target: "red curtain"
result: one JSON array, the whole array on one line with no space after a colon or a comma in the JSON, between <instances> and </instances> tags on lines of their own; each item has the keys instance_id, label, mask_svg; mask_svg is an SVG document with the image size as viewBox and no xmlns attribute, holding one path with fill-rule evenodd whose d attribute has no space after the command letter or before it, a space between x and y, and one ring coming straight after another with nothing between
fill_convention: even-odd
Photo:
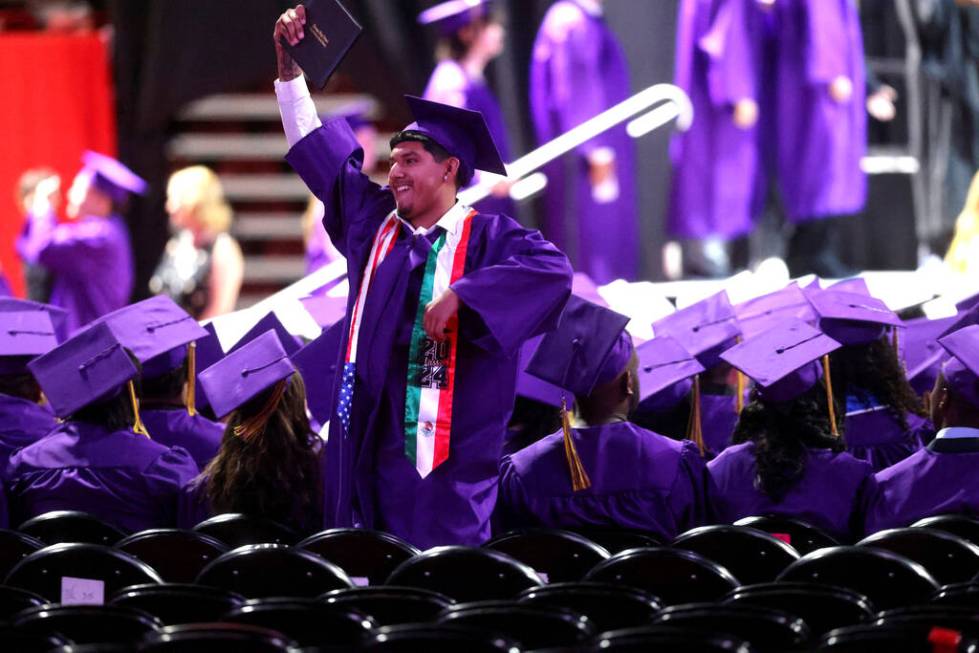
<instances>
[{"instance_id":1,"label":"red curtain","mask_svg":"<svg viewBox=\"0 0 979 653\"><path fill-rule=\"evenodd\" d=\"M113 90L107 46L96 35L62 36L28 33L0 33L0 77L2 81L0 105L0 265L19 296L23 294L21 264L14 250L14 242L24 221L14 199L17 181L24 170L42 166L52 168L61 175L63 195L79 167L81 153L87 148L115 156L116 142Z\"/></svg>"}]
</instances>

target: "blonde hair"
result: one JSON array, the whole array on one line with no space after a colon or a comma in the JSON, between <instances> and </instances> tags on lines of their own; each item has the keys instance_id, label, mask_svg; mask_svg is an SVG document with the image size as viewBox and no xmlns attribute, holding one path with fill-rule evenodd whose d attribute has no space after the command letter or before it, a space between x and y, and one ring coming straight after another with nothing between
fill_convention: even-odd
<instances>
[{"instance_id":1,"label":"blonde hair","mask_svg":"<svg viewBox=\"0 0 979 653\"><path fill-rule=\"evenodd\" d=\"M978 271L977 267L976 254L979 253L979 172L977 172L971 182L965 204L956 221L955 234L945 257L945 262L954 273L975 276Z\"/></svg>"},{"instance_id":2,"label":"blonde hair","mask_svg":"<svg viewBox=\"0 0 979 653\"><path fill-rule=\"evenodd\" d=\"M232 220L232 211L224 196L219 177L207 166L195 165L178 170L170 176L167 187L168 198L172 198L179 206L187 210L201 229L213 234L219 234L229 231Z\"/></svg>"}]
</instances>

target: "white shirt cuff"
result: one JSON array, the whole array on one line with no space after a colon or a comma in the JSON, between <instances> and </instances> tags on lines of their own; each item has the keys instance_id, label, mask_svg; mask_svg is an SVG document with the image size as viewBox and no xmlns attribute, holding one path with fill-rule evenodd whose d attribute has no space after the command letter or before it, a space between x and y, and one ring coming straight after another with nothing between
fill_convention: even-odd
<instances>
[{"instance_id":1,"label":"white shirt cuff","mask_svg":"<svg viewBox=\"0 0 979 653\"><path fill-rule=\"evenodd\" d=\"M304 77L301 75L292 80L284 82L275 80L274 85L283 126L288 144L290 148L322 124L318 116L307 86Z\"/></svg>"}]
</instances>

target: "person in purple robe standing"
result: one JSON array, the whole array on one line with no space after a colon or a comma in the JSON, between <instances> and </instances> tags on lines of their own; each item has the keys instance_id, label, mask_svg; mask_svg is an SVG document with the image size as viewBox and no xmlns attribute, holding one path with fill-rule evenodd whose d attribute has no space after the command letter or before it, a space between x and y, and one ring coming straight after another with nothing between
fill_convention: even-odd
<instances>
[{"instance_id":1,"label":"person in purple robe standing","mask_svg":"<svg viewBox=\"0 0 979 653\"><path fill-rule=\"evenodd\" d=\"M707 465L717 491L711 496L714 510L721 523L732 523L747 516L772 515L798 518L817 526L841 541L854 541L863 534L864 515L877 490L871 465L844 452L843 441L837 434L841 425L833 411L833 400L824 382L825 356L841 345L801 320L781 319L764 334L747 340L721 355L756 382L750 402L742 411L734 435L735 442Z\"/></svg>"},{"instance_id":2,"label":"person in purple robe standing","mask_svg":"<svg viewBox=\"0 0 979 653\"><path fill-rule=\"evenodd\" d=\"M876 475L880 491L866 518L866 529L868 533L889 528L903 527L925 517L942 514L962 514L974 516L979 512L979 476L975 473L979 462L979 326L971 325L941 338L940 343L951 356L943 367L930 396L931 419L939 430L935 438L928 446Z\"/></svg>"},{"instance_id":3,"label":"person in purple robe standing","mask_svg":"<svg viewBox=\"0 0 979 653\"><path fill-rule=\"evenodd\" d=\"M422 97L432 101L477 111L482 114L504 162L511 161L509 140L502 111L496 97L485 80L485 71L489 63L503 53L505 33L499 18L493 15L493 0L448 0L430 8L419 14L418 23L436 28L441 38L442 57L430 77ZM503 181L492 189L493 195L474 204L482 212L515 215L515 206L509 196L509 184ZM473 183L478 182L478 173L474 177Z\"/></svg>"},{"instance_id":4,"label":"person in purple robe standing","mask_svg":"<svg viewBox=\"0 0 979 653\"><path fill-rule=\"evenodd\" d=\"M21 523L28 518L54 510L83 510L126 531L175 527L179 489L197 475L199 469L187 451L179 447L170 448L150 440L139 417L139 364L103 323L83 330L48 353L29 362L28 367L40 385L60 423L48 435L13 454L7 467L6 486L12 523Z\"/></svg>"},{"instance_id":5,"label":"person in purple robe standing","mask_svg":"<svg viewBox=\"0 0 979 653\"><path fill-rule=\"evenodd\" d=\"M708 479L705 463L698 448L690 441L677 441L642 428L627 421L643 393L640 382L640 362L625 326L629 318L576 297L570 301L556 330L545 336L527 371L566 390L574 396L576 408L573 422L567 415L565 428L518 452L502 459L500 481L501 495L500 522L505 528L536 527L575 529L605 527L627 528L653 532L666 540L708 521ZM662 389L697 372L701 366L674 341L663 338L656 352L647 353L643 366L658 366L655 374L645 374Z\"/></svg>"},{"instance_id":6,"label":"person in purple robe standing","mask_svg":"<svg viewBox=\"0 0 979 653\"><path fill-rule=\"evenodd\" d=\"M8 297L13 294L9 283L1 268L0 268L0 297Z\"/></svg>"},{"instance_id":7,"label":"person in purple robe standing","mask_svg":"<svg viewBox=\"0 0 979 653\"><path fill-rule=\"evenodd\" d=\"M115 159L93 152L86 152L83 158L84 167L75 177L68 194L67 213L71 221L58 224L49 198L58 188L44 180L35 191L33 208L17 244L18 253L26 263L41 265L49 271L52 283L50 303L69 311L69 331L74 331L105 314L122 307L129 301L134 279L133 257L128 229L120 213L131 193L143 194L147 183Z\"/></svg>"},{"instance_id":8,"label":"person in purple robe standing","mask_svg":"<svg viewBox=\"0 0 979 653\"><path fill-rule=\"evenodd\" d=\"M526 339L553 328L570 293L572 272L566 257L538 233L523 228L508 216L480 213L460 204L455 196L477 169L502 175L505 169L480 113L407 97L415 121L393 137L389 187L375 185L360 171L360 151L345 120L320 124L299 69L277 41L279 73L276 89L290 150L286 159L327 207L324 227L347 261L351 289L337 374L337 403L327 445L326 522L331 526L362 526L389 531L422 548L445 544L477 544L490 537L490 518L496 499L500 451L513 401L519 348ZM305 10L300 6L283 14L275 28L276 37L295 43L301 39Z\"/></svg>"},{"instance_id":9,"label":"person in purple robe standing","mask_svg":"<svg viewBox=\"0 0 979 653\"><path fill-rule=\"evenodd\" d=\"M868 295L827 289L805 291L819 319L819 329L843 345L831 355L832 380L834 391L845 409L844 435L847 451L856 458L868 461L877 472L911 455L923 446L923 436L930 428L921 400L910 385L887 332L903 326L902 320L881 301Z\"/></svg>"},{"instance_id":10,"label":"person in purple robe standing","mask_svg":"<svg viewBox=\"0 0 979 653\"><path fill-rule=\"evenodd\" d=\"M27 368L28 362L37 356L47 353L59 343L50 317L44 310L0 311L0 479L3 479L7 464L13 452L35 442L53 429L56 424L55 418L48 406L42 404L42 395L40 387Z\"/></svg>"},{"instance_id":11,"label":"person in purple robe standing","mask_svg":"<svg viewBox=\"0 0 979 653\"><path fill-rule=\"evenodd\" d=\"M569 255L576 270L587 273L600 285L618 279L635 280L639 274L639 227L635 185L634 146L623 125L605 132L542 169L549 180L543 197L542 232ZM559 0L547 12L534 43L530 74L530 105L538 143L546 143L630 96L629 70L622 46L604 19L601 0Z\"/></svg>"},{"instance_id":12,"label":"person in purple robe standing","mask_svg":"<svg viewBox=\"0 0 979 653\"><path fill-rule=\"evenodd\" d=\"M227 422L218 454L181 493L178 524L187 529L215 514L240 513L272 518L304 534L322 530L323 504L322 441L311 429L306 413L306 397L304 383L275 332L270 329L201 373L200 378L216 414Z\"/></svg>"}]
</instances>

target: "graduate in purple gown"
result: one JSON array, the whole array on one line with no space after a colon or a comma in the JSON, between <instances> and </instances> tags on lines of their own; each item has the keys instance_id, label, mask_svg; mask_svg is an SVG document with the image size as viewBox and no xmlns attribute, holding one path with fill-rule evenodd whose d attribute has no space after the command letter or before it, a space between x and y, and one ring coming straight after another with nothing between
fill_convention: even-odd
<instances>
[{"instance_id":1,"label":"graduate in purple gown","mask_svg":"<svg viewBox=\"0 0 979 653\"><path fill-rule=\"evenodd\" d=\"M527 368L544 337L543 334L525 342L519 353L518 372L514 405L507 427L507 431L502 450L502 456L515 453L555 432L561 426L561 415L562 401L566 396L566 392L560 388L528 373Z\"/></svg>"},{"instance_id":2,"label":"graduate in purple gown","mask_svg":"<svg viewBox=\"0 0 979 653\"><path fill-rule=\"evenodd\" d=\"M877 474L880 492L866 520L867 532L905 526L925 517L942 514L964 514L974 516L979 512L979 476L975 473L979 462L979 326L971 325L941 338L940 343L951 356L944 365L930 397L931 419L939 430L935 438L927 447Z\"/></svg>"},{"instance_id":3,"label":"graduate in purple gown","mask_svg":"<svg viewBox=\"0 0 979 653\"><path fill-rule=\"evenodd\" d=\"M450 0L429 8L419 15L418 23L436 28L442 40L441 47L444 51L444 57L437 65L429 79L423 94L424 99L477 111L482 114L504 161L511 161L511 156L506 126L498 100L485 79L485 70L489 63L503 53L505 33L502 24L493 13L493 0ZM501 182L493 190L493 195L475 204L475 208L487 213L515 214L515 205L509 197L509 185Z\"/></svg>"},{"instance_id":4,"label":"graduate in purple gown","mask_svg":"<svg viewBox=\"0 0 979 653\"><path fill-rule=\"evenodd\" d=\"M887 331L899 328L903 323L882 301L864 294L828 290L806 292L819 318L819 328L844 346L831 354L832 380L834 391L845 411L844 438L848 452L856 458L870 462L876 472L912 454L923 446L923 434L930 428L920 399L909 384Z\"/></svg>"},{"instance_id":5,"label":"graduate in purple gown","mask_svg":"<svg viewBox=\"0 0 979 653\"><path fill-rule=\"evenodd\" d=\"M0 297L7 297L13 294L9 283L6 277L0 269Z\"/></svg>"},{"instance_id":6,"label":"graduate in purple gown","mask_svg":"<svg viewBox=\"0 0 979 653\"><path fill-rule=\"evenodd\" d=\"M84 167L76 176L68 195L67 214L72 221L58 224L47 195L35 191L34 207L17 244L19 254L26 263L43 265L52 275L50 302L67 310L69 315L69 330L74 331L101 316L125 305L129 300L133 284L133 258L128 230L120 212L131 193L143 194L147 183L115 159L88 151L83 158Z\"/></svg>"},{"instance_id":7,"label":"graduate in purple gown","mask_svg":"<svg viewBox=\"0 0 979 653\"><path fill-rule=\"evenodd\" d=\"M167 296L159 295L116 311L102 318L119 340L141 363L141 383L142 387L141 416L148 432L154 441L168 447L179 446L187 450L201 469L216 455L224 430L223 426L197 413L194 386L197 341L209 337L210 333L199 325L193 317Z\"/></svg>"},{"instance_id":8,"label":"graduate in purple gown","mask_svg":"<svg viewBox=\"0 0 979 653\"><path fill-rule=\"evenodd\" d=\"M565 428L512 455L502 458L500 481L500 523L507 528L529 527L566 528L616 527L652 531L666 540L707 521L707 470L700 452L692 442L675 440L644 429L627 421L642 396L640 365L656 369L646 373L647 390L663 389L696 373L701 367L675 341L664 339L640 361L625 328L626 317L575 297L570 301L557 329L545 337L527 371L575 395L575 415Z\"/></svg>"},{"instance_id":9,"label":"graduate in purple gown","mask_svg":"<svg viewBox=\"0 0 979 653\"><path fill-rule=\"evenodd\" d=\"M811 326L792 318L780 320L765 334L745 341L721 355L756 382L751 402L742 410L734 436L735 443L707 465L717 491L711 498L718 520L726 524L752 515L774 515L799 518L826 531L842 541L852 541L862 536L864 514L877 489L871 466L844 452L842 439L837 436L839 421L832 411L833 401L825 387L821 359L841 345Z\"/></svg>"},{"instance_id":10,"label":"graduate in purple gown","mask_svg":"<svg viewBox=\"0 0 979 653\"><path fill-rule=\"evenodd\" d=\"M639 273L639 227L635 185L634 146L623 125L609 130L544 168L548 183L543 199L542 231L569 255L576 270L585 272L601 285L619 278L635 280ZM629 97L631 93L628 66L622 46L604 19L601 0L559 0L547 11L534 45L530 73L530 105L538 143L543 144Z\"/></svg>"},{"instance_id":11,"label":"graduate in purple gown","mask_svg":"<svg viewBox=\"0 0 979 653\"><path fill-rule=\"evenodd\" d=\"M186 529L216 514L239 513L272 518L302 533L320 531L323 525L323 502L322 441L311 430L306 414L306 400L304 383L275 332L270 329L201 373L200 378L216 414L227 422L218 454L181 493L178 524Z\"/></svg>"},{"instance_id":12,"label":"graduate in purple gown","mask_svg":"<svg viewBox=\"0 0 979 653\"><path fill-rule=\"evenodd\" d=\"M552 329L570 293L572 273L566 257L537 233L523 228L508 216L478 213L458 203L455 195L476 169L501 174L504 168L481 114L408 97L416 121L394 136L388 188L377 186L359 171L359 151L346 122L332 121L320 126L300 72L279 46L279 79L276 88L290 150L286 159L327 207L325 227L347 261L351 288L337 380L337 403L327 444L327 523L332 526L362 525L395 533L422 548L440 544L477 544L488 538L497 488L499 455L513 401L519 348L526 339ZM277 23L276 33L294 43L300 39L303 9L288 10Z\"/></svg>"},{"instance_id":13,"label":"graduate in purple gown","mask_svg":"<svg viewBox=\"0 0 979 653\"><path fill-rule=\"evenodd\" d=\"M138 409L138 363L103 323L83 330L58 347L27 364L38 381L56 416L63 420L51 433L13 454L7 468L7 494L13 523L53 510L82 510L128 531L176 526L177 498L181 487L196 476L198 468L185 449L167 447L150 440L140 419Z\"/></svg>"},{"instance_id":14,"label":"graduate in purple gown","mask_svg":"<svg viewBox=\"0 0 979 653\"><path fill-rule=\"evenodd\" d=\"M55 418L48 406L41 404L42 398L40 387L27 368L27 363L35 357L46 353L59 344L49 314L42 310L29 311L0 311L0 479L4 479L4 473L9 459L13 452L38 440L52 430L56 426Z\"/></svg>"}]
</instances>

